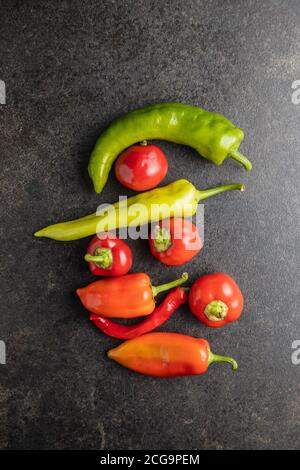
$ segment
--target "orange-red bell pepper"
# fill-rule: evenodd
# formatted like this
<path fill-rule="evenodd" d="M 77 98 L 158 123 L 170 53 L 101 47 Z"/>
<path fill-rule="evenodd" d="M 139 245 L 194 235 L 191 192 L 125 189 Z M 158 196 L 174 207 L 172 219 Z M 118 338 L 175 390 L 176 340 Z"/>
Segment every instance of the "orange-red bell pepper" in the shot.
<path fill-rule="evenodd" d="M 91 312 L 105 317 L 118 318 L 132 318 L 151 314 L 155 308 L 155 304 L 154 297 L 161 292 L 183 284 L 189 278 L 185 272 L 180 279 L 158 286 L 152 286 L 149 276 L 144 273 L 127 274 L 117 278 L 110 278 L 96 281 L 83 288 L 76 291 L 83 305 Z"/>
<path fill-rule="evenodd" d="M 130 369 L 146 375 L 161 377 L 169 377 L 202 374 L 206 372 L 210 364 L 217 362 L 227 362 L 231 364 L 234 371 L 238 367 L 236 361 L 232 358 L 215 355 L 211 352 L 208 342 L 203 339 L 199 339 L 184 335 L 175 333 L 149 333 L 124 342 L 116 348 L 112 349 L 107 353 L 109 358 Z"/>

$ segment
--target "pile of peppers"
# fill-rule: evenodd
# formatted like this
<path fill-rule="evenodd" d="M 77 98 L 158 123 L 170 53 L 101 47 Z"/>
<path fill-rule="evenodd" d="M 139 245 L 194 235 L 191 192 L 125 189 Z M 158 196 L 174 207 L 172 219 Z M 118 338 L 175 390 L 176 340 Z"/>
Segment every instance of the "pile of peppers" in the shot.
<path fill-rule="evenodd" d="M 234 183 L 200 191 L 189 181 L 182 179 L 156 189 L 168 172 L 168 161 L 162 150 L 157 145 L 148 145 L 148 139 L 160 139 L 190 146 L 207 159 L 217 165 L 222 164 L 226 158 L 231 158 L 242 164 L 247 171 L 251 169 L 251 163 L 238 149 L 244 136 L 243 132 L 223 116 L 192 106 L 181 103 L 159 103 L 133 111 L 114 121 L 100 136 L 91 155 L 88 169 L 96 192 L 101 193 L 106 183 L 111 167 L 116 159 L 115 172 L 116 178 L 127 188 L 144 192 L 128 199 L 125 209 L 117 201 L 114 205 L 114 218 L 109 211 L 105 214 L 94 213 L 76 220 L 54 224 L 37 231 L 34 235 L 62 241 L 68 241 L 94 235 L 88 245 L 84 258 L 92 275 L 104 277 L 76 290 L 81 303 L 89 313 L 91 322 L 106 335 L 126 341 L 107 353 L 109 358 L 136 372 L 156 377 L 168 377 L 203 374 L 213 362 L 229 362 L 235 371 L 238 365 L 234 359 L 213 354 L 206 340 L 176 333 L 152 332 L 167 321 L 186 302 L 192 314 L 207 327 L 218 328 L 235 321 L 241 316 L 244 304 L 243 296 L 239 287 L 232 277 L 225 273 L 215 273 L 202 276 L 190 287 L 181 287 L 189 278 L 185 271 L 180 278 L 158 286 L 153 286 L 147 273 L 129 273 L 132 266 L 133 256 L 129 246 L 111 231 L 134 223 L 134 205 L 143 204 L 146 209 L 140 224 L 157 223 L 149 237 L 149 248 L 156 261 L 171 266 L 177 266 L 187 263 L 199 253 L 203 244 L 196 226 L 189 220 L 182 217 L 182 212 L 188 217 L 194 216 L 199 201 L 229 190 L 244 190 L 244 184 Z M 117 322 L 115 318 L 128 318 L 146 317 L 130 326 Z M 156 296 L 165 291 L 169 291 L 158 306 L 155 301 Z M 159 209 L 154 217 L 150 209 L 154 203 Z M 179 239 L 174 235 L 179 227 L 182 233 Z"/>

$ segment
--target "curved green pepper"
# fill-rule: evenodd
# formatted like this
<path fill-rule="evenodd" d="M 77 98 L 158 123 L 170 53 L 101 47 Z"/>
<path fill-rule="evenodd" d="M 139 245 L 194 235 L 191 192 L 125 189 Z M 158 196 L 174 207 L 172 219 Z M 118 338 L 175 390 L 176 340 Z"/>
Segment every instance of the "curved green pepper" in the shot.
<path fill-rule="evenodd" d="M 141 193 L 127 199 L 127 205 L 123 207 L 122 202 L 117 202 L 109 207 L 114 210 L 107 209 L 106 214 L 98 215 L 94 213 L 76 220 L 56 224 L 47 227 L 38 231 L 34 234 L 37 237 L 46 237 L 61 241 L 68 241 L 83 238 L 94 234 L 98 232 L 102 232 L 130 226 L 134 227 L 166 218 L 171 217 L 189 217 L 196 213 L 198 202 L 205 199 L 225 191 L 232 190 L 244 190 L 244 186 L 239 183 L 235 183 L 201 191 L 197 190 L 193 184 L 186 180 L 182 179 L 165 186 Z M 140 216 L 137 224 L 137 212 Z M 155 204 L 157 211 L 152 210 Z"/>
<path fill-rule="evenodd" d="M 165 140 L 192 147 L 201 155 L 217 165 L 221 165 L 225 158 L 232 158 L 238 161 L 249 171 L 252 166 L 250 161 L 237 150 L 244 137 L 243 132 L 222 115 L 209 112 L 201 108 L 180 103 L 160 103 L 162 104 L 149 105 L 118 118 L 102 133 L 97 141 L 90 158 L 88 170 L 96 192 L 100 193 L 105 185 L 111 168 L 114 161 L 123 150 L 135 143 L 150 139 Z"/>

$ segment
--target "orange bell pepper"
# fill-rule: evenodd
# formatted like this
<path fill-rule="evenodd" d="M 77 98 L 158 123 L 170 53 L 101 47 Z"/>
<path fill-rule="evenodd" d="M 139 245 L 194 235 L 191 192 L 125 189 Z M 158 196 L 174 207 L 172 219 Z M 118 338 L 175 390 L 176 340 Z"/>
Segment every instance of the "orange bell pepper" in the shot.
<path fill-rule="evenodd" d="M 202 374 L 206 372 L 210 364 L 217 362 L 229 362 L 234 370 L 238 367 L 235 360 L 231 358 L 216 355 L 211 352 L 208 342 L 203 339 L 199 339 L 181 334 L 173 333 L 157 333 L 146 334 L 124 342 L 116 348 L 109 350 L 107 354 L 109 358 L 134 371 L 147 375 L 159 377 L 170 377 Z"/>
<path fill-rule="evenodd" d="M 149 276 L 144 273 L 136 273 L 122 276 L 115 278 L 110 278 L 96 281 L 83 288 L 76 291 L 82 303 L 88 311 L 105 317 L 116 318 L 132 318 L 151 314 L 155 308 L 155 304 L 154 297 L 161 292 L 183 284 L 188 278 L 188 274 L 184 272 L 181 278 L 159 286 L 152 286 Z"/>

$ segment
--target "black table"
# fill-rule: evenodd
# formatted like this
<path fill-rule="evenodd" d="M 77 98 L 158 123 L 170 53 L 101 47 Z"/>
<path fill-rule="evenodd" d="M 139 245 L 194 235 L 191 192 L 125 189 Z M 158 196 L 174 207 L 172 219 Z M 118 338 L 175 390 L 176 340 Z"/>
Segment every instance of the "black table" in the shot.
<path fill-rule="evenodd" d="M 299 366 L 292 364 L 292 342 L 300 338 L 299 323 L 299 130 L 300 106 L 292 102 L 292 85 L 299 77 L 300 6 L 298 0 L 204 1 L 73 1 L 0 2 L 0 79 L 6 83 L 6 105 L 0 105 L 1 177 L 1 292 L 0 339 L 7 344 L 7 365 L 0 365 L 0 447 L 17 449 L 101 449 L 235 449 L 300 448 Z M 185 176 L 201 189 L 230 181 L 244 181 L 246 193 L 228 193 L 205 202 L 205 245 L 200 255 L 187 266 L 192 281 L 205 272 L 226 271 L 238 281 L 246 300 L 244 314 L 239 322 L 220 330 L 206 329 L 183 307 L 161 330 L 207 337 L 215 352 L 233 355 L 239 361 L 239 371 L 234 375 L 226 364 L 213 366 L 206 376 L 159 380 L 136 375 L 107 360 L 104 352 L 118 342 L 99 333 L 91 324 L 73 291 L 93 280 L 83 260 L 87 240 L 65 243 L 33 238 L 32 233 L 45 225 L 90 213 L 102 202 L 113 202 L 121 194 L 130 194 L 111 175 L 103 194 L 94 194 L 86 169 L 89 155 L 99 133 L 117 116 L 145 104 L 171 100 L 187 102 L 224 114 L 245 131 L 245 140 L 240 149 L 253 161 L 253 171 L 248 174 L 233 160 L 218 168 L 198 157 L 192 149 L 161 142 L 169 160 L 169 171 L 165 183 Z M 149 271 L 154 283 L 161 283 L 181 274 L 182 268 L 166 268 L 151 257 L 146 241 L 129 242 L 134 252 L 134 271 Z"/>

